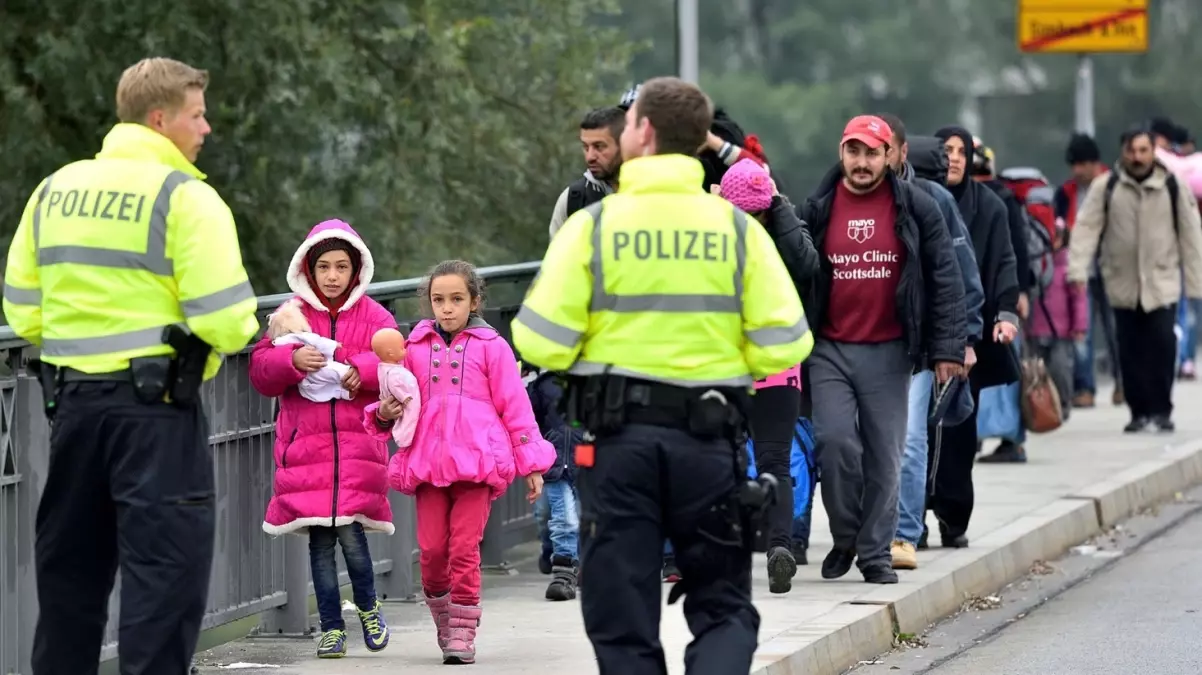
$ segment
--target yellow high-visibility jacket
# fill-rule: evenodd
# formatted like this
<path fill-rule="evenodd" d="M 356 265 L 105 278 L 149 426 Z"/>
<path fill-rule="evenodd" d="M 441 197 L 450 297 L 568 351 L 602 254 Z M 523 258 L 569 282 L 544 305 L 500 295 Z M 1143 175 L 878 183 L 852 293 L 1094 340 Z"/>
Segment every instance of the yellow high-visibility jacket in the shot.
<path fill-rule="evenodd" d="M 131 358 L 175 353 L 161 341 L 164 327 L 179 323 L 215 349 L 206 365 L 205 380 L 217 374 L 223 355 L 241 350 L 258 331 L 257 302 L 243 266 L 232 212 L 199 172 L 167 138 L 141 125 L 122 123 L 110 130 L 97 157 L 68 164 L 43 181 L 29 200 L 10 247 L 3 289 L 3 309 L 13 332 L 41 348 L 43 361 L 93 374 L 126 369 Z"/>
<path fill-rule="evenodd" d="M 703 170 L 698 160 L 677 154 L 634 159 L 623 164 L 617 193 L 572 215 L 553 239 L 537 276 L 511 328 L 514 344 L 523 359 L 548 369 L 586 375 L 607 372 L 688 387 L 751 385 L 754 380 L 781 372 L 806 359 L 813 346 L 801 301 L 772 240 L 760 224 L 723 199 L 702 191 Z"/>

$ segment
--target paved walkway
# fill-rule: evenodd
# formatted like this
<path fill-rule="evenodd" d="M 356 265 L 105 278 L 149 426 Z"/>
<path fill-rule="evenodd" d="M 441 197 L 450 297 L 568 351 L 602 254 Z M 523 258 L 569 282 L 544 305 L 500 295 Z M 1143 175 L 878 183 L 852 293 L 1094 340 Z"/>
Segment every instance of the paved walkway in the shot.
<path fill-rule="evenodd" d="M 977 500 L 969 539 L 980 538 L 1061 497 L 1108 478 L 1140 462 L 1160 456 L 1168 446 L 1202 437 L 1202 416 L 1195 413 L 1202 403 L 1202 383 L 1180 385 L 1176 391 L 1178 432 L 1170 436 L 1120 433 L 1128 418 L 1126 409 L 1109 406 L 1109 389 L 1097 398 L 1106 403 L 1095 409 L 1075 411 L 1068 425 L 1055 433 L 1030 438 L 1027 465 L 978 465 L 975 471 Z M 518 576 L 485 578 L 484 615 L 477 642 L 479 668 L 493 675 L 526 675 L 531 672 L 596 673 L 595 659 L 583 630 L 578 602 L 554 603 L 542 599 L 547 579 L 526 563 Z M 398 603 L 385 607 L 393 632 L 391 647 L 379 654 L 368 654 L 358 635 L 352 636 L 349 656 L 337 662 L 319 661 L 314 657 L 315 641 L 249 639 L 225 645 L 197 657 L 203 673 L 230 672 L 220 667 L 236 663 L 269 664 L 271 668 L 246 667 L 238 673 L 292 675 L 351 673 L 444 673 L 430 620 L 424 606 Z M 801 568 L 790 595 L 770 595 L 762 561 L 756 567 L 755 600 L 762 617 L 761 644 L 788 631 L 792 636 L 818 637 L 847 623 L 831 612 L 879 587 L 863 583 L 855 572 L 838 581 L 822 581 L 817 568 L 831 543 L 820 501 L 815 507 L 810 566 Z M 683 674 L 683 650 L 690 638 L 679 605 L 665 608 L 662 635 L 671 673 Z M 934 549 L 919 553 L 920 565 L 948 554 L 944 550 Z M 913 573 L 901 572 L 901 585 L 921 583 L 906 577 Z M 348 627 L 359 625 L 348 613 Z"/>

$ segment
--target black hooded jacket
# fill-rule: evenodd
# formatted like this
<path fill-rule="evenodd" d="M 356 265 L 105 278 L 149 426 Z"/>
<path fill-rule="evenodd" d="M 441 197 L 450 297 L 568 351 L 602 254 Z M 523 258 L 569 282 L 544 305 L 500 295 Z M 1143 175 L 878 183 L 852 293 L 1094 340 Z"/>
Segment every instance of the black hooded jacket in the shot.
<path fill-rule="evenodd" d="M 1020 292 L 1025 292 L 1035 285 L 1036 281 L 1030 269 L 1029 253 L 1027 247 L 1027 219 L 1025 208 L 1013 191 L 1008 188 L 1001 180 L 994 178 L 980 182 L 989 188 L 1003 201 L 1007 208 L 1010 239 L 1015 256 L 1016 276 L 1019 282 Z"/>
<path fill-rule="evenodd" d="M 929 368 L 935 362 L 963 363 L 967 327 L 963 285 L 955 259 L 951 240 L 936 202 L 921 190 L 899 180 L 890 170 L 884 179 L 890 181 L 896 205 L 895 231 L 906 252 L 897 290 L 897 310 L 911 358 L 916 368 Z M 828 228 L 836 186 L 842 178 L 842 166 L 836 165 L 824 178 L 817 189 L 799 209 L 799 215 L 809 226 L 816 250 L 821 252 Z M 822 331 L 829 302 L 833 269 L 829 259 L 820 255 L 820 273 L 815 277 L 805 298 L 807 321 L 817 330 Z"/>
<path fill-rule="evenodd" d="M 794 206 L 782 194 L 773 197 L 768 217 L 764 227 L 773 240 L 795 286 L 800 297 L 805 297 L 814 279 L 820 272 L 820 259 L 806 225 L 799 217 Z"/>
<path fill-rule="evenodd" d="M 983 387 L 1015 382 L 1021 374 L 1010 346 L 993 342 L 993 326 L 1001 319 L 1020 326 L 1017 311 L 1019 288 L 1014 250 L 1010 237 L 1009 214 L 1004 202 L 987 187 L 971 179 L 966 170 L 962 182 L 948 188 L 957 199 L 957 204 L 971 237 L 985 295 L 982 317 L 984 322 L 983 339 L 975 345 L 979 362 L 972 372 Z M 935 132 L 943 140 L 956 135 L 966 144 L 966 167 L 972 164 L 972 136 L 959 127 L 948 127 Z"/>

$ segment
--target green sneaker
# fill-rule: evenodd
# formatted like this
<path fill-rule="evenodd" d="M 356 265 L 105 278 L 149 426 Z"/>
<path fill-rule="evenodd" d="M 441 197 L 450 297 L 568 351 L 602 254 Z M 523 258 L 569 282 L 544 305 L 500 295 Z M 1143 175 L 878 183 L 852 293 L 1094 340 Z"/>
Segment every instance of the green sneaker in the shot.
<path fill-rule="evenodd" d="M 382 615 L 380 603 L 377 599 L 372 610 L 367 612 L 357 610 L 362 625 L 364 642 L 368 649 L 373 652 L 382 651 L 389 643 L 389 631 L 386 621 Z"/>
<path fill-rule="evenodd" d="M 347 654 L 346 634 L 345 630 L 337 629 L 324 632 L 318 644 L 317 654 L 318 658 L 341 658 Z"/>

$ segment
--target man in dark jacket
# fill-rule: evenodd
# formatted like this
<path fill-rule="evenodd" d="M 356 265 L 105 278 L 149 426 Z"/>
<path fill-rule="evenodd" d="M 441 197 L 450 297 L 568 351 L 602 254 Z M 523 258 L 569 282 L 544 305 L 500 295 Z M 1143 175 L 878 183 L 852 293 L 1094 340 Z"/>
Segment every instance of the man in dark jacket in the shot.
<path fill-rule="evenodd" d="M 1027 229 L 1028 225 L 1026 209 L 1015 193 L 996 177 L 994 152 L 974 136 L 974 144 L 972 174 L 973 179 L 992 190 L 1003 202 L 1007 209 L 1010 239 L 1015 256 L 1015 269 L 1020 289 L 1017 306 L 1019 319 L 1026 320 L 1029 314 L 1029 302 L 1030 290 L 1038 283 L 1032 270 L 1027 245 Z"/>
<path fill-rule="evenodd" d="M 847 123 L 840 148 L 840 164 L 831 170 L 801 210 L 802 219 L 810 225 L 822 265 L 805 303 L 807 318 L 818 334 L 809 362 L 813 397 L 813 422 L 822 478 L 822 494 L 835 546 L 822 563 L 822 576 L 830 580 L 845 575 L 856 561 L 866 582 L 897 583 L 889 552 L 898 522 L 899 474 L 907 423 L 907 395 L 913 369 L 932 367 L 942 383 L 962 374 L 965 348 L 966 316 L 963 287 L 950 239 L 936 203 L 921 190 L 899 180 L 888 168 L 887 159 L 892 132 L 886 122 L 875 116 L 859 116 Z"/>
<path fill-rule="evenodd" d="M 552 238 L 563 224 L 574 212 L 615 192 L 622 159 L 618 141 L 625 125 L 625 110 L 614 106 L 595 109 L 587 113 L 580 123 L 580 140 L 587 168 L 582 177 L 570 184 L 560 195 L 555 204 L 549 226 L 549 233 Z"/>
<path fill-rule="evenodd" d="M 1020 288 L 1015 269 L 1015 257 L 1010 235 L 1009 214 L 1003 201 L 987 187 L 971 179 L 969 173 L 973 158 L 973 136 L 960 127 L 945 127 L 934 134 L 943 140 L 949 159 L 948 188 L 956 198 L 963 219 L 969 230 L 981 275 L 985 298 L 983 314 L 985 328 L 982 339 L 976 346 L 977 363 L 969 373 L 970 387 L 975 404 L 983 387 L 1014 382 L 1020 377 L 1019 364 L 1011 344 L 1017 334 L 1019 322 L 1017 314 Z M 944 547 L 967 547 L 966 533 L 974 502 L 972 471 L 977 450 L 976 411 L 969 418 L 958 426 L 943 428 L 941 444 L 932 443 L 930 462 L 932 477 L 928 506 L 937 514 Z"/>
<path fill-rule="evenodd" d="M 891 168 L 904 180 L 921 188 L 937 202 L 949 233 L 965 289 L 967 332 L 965 367 L 970 370 L 976 359 L 972 345 L 981 339 L 982 328 L 981 309 L 984 297 L 979 272 L 966 227 L 959 213 L 955 198 L 946 189 L 947 160 L 942 141 L 935 137 L 915 137 L 907 140 L 901 120 L 891 115 L 882 115 L 895 134 L 890 153 Z M 894 569 L 917 569 L 916 547 L 921 538 L 926 507 L 928 461 L 928 416 L 933 390 L 933 373 L 924 367 L 913 375 L 909 391 L 907 430 L 901 469 L 898 528 L 890 551 Z"/>

